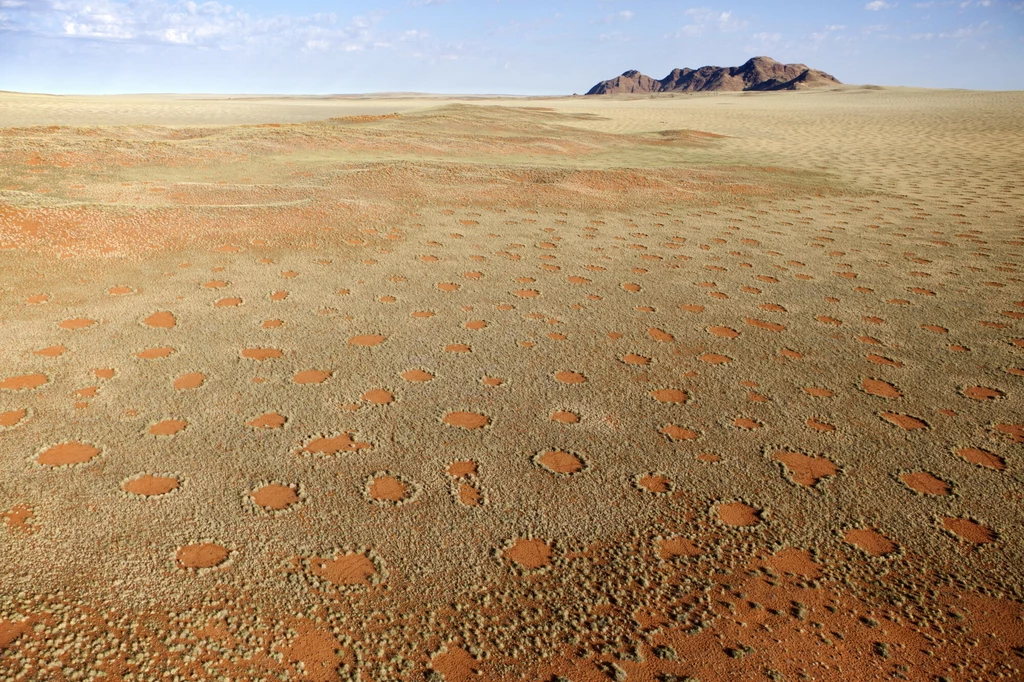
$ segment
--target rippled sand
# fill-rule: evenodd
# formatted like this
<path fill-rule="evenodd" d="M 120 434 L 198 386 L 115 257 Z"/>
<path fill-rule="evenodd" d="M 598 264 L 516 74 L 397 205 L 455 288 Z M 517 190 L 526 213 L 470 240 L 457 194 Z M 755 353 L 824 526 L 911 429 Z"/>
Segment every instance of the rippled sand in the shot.
<path fill-rule="evenodd" d="M 1024 482 L 1020 476 L 1024 439 L 1024 94 L 845 87 L 831 91 L 655 97 L 531 99 L 69 98 L 0 94 L 0 594 L 0 679 L 151 679 L 574 680 L 1015 679 L 1024 674 Z"/>

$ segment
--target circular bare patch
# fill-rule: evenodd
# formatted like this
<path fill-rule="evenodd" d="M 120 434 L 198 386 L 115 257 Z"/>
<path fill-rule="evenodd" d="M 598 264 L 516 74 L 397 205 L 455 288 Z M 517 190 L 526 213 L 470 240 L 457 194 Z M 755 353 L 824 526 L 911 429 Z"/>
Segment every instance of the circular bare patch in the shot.
<path fill-rule="evenodd" d="M 749 527 L 757 525 L 761 520 L 760 516 L 761 511 L 754 507 L 742 502 L 734 502 L 730 503 L 722 503 L 717 506 L 717 518 L 723 523 L 730 526 L 739 527 Z"/>
<path fill-rule="evenodd" d="M 552 473 L 567 476 L 583 471 L 587 465 L 581 456 L 575 453 L 556 449 L 549 449 L 537 453 L 533 458 L 534 464 L 547 470 Z"/>
<path fill-rule="evenodd" d="M 181 484 L 180 478 L 175 474 L 141 474 L 125 480 L 121 483 L 121 489 L 125 492 L 140 497 L 157 497 L 169 494 L 179 489 Z"/>
<path fill-rule="evenodd" d="M 478 413 L 462 411 L 457 411 L 448 413 L 444 416 L 442 421 L 451 426 L 471 430 L 481 429 L 490 425 L 491 421 L 488 416 Z"/>
<path fill-rule="evenodd" d="M 893 542 L 876 530 L 872 528 L 863 528 L 847 530 L 843 535 L 844 539 L 849 543 L 852 544 L 871 556 L 882 556 L 887 555 L 897 550 L 898 546 Z"/>
<path fill-rule="evenodd" d="M 223 566 L 227 563 L 231 553 L 225 546 L 212 542 L 200 542 L 180 547 L 175 554 L 175 560 L 178 567 L 185 570 L 196 571 L 204 569 L 210 569 Z"/>
<path fill-rule="evenodd" d="M 671 492 L 674 486 L 673 482 L 667 475 L 657 472 L 652 472 L 635 475 L 632 480 L 633 485 L 640 491 L 650 493 L 662 495 L 666 495 Z"/>
<path fill-rule="evenodd" d="M 305 453 L 324 455 L 334 455 L 340 452 L 352 452 L 373 447 L 370 443 L 355 441 L 351 432 L 343 432 L 337 435 L 317 436 L 310 439 L 300 452 Z"/>
<path fill-rule="evenodd" d="M 386 341 L 386 337 L 379 334 L 365 334 L 351 337 L 348 341 L 349 345 L 361 347 L 371 347 L 376 346 Z"/>
<path fill-rule="evenodd" d="M 651 391 L 650 396 L 655 400 L 664 404 L 684 404 L 688 399 L 688 394 L 683 389 L 669 388 L 663 388 Z"/>
<path fill-rule="evenodd" d="M 510 561 L 520 570 L 531 571 L 539 570 L 550 566 L 552 562 L 552 546 L 550 542 L 534 538 L 518 538 L 509 544 L 501 554 Z"/>
<path fill-rule="evenodd" d="M 176 435 L 188 427 L 188 422 L 181 419 L 165 419 L 150 426 L 147 432 L 151 435 L 168 437 Z"/>
<path fill-rule="evenodd" d="M 0 390 L 17 391 L 33 390 L 48 383 L 49 379 L 46 375 L 39 373 L 25 375 L 8 377 L 0 382 Z"/>
<path fill-rule="evenodd" d="M 374 552 L 361 548 L 351 550 L 339 550 L 326 557 L 311 557 L 302 561 L 306 574 L 312 584 L 321 590 L 348 591 L 369 587 L 379 584 L 386 576 L 382 561 Z"/>
<path fill-rule="evenodd" d="M 293 483 L 264 482 L 256 485 L 246 496 L 248 502 L 252 508 L 273 514 L 283 513 L 292 509 L 301 502 L 302 496 L 299 486 Z"/>
<path fill-rule="evenodd" d="M 967 518 L 948 517 L 944 516 L 941 519 L 943 529 L 960 539 L 972 544 L 985 544 L 994 542 L 997 538 L 996 534 L 993 530 L 982 524 Z"/>
<path fill-rule="evenodd" d="M 408 503 L 414 500 L 419 495 L 419 487 L 400 475 L 387 471 L 379 471 L 366 478 L 363 490 L 364 497 L 371 502 L 383 506 L 395 506 Z"/>
<path fill-rule="evenodd" d="M 53 467 L 72 466 L 89 462 L 101 453 L 101 448 L 90 444 L 77 441 L 68 441 L 45 449 L 36 457 L 36 461 L 41 465 Z"/>

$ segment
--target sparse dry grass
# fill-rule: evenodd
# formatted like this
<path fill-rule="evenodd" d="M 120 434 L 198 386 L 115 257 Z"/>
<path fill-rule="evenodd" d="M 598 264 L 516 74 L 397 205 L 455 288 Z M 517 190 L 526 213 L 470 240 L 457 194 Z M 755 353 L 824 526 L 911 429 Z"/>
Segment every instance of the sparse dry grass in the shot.
<path fill-rule="evenodd" d="M 168 671 L 196 679 L 482 679 L 855 679 L 1012 678 L 1021 674 L 1023 573 L 1021 479 L 1024 287 L 1019 95 L 846 89 L 833 92 L 468 104 L 410 100 L 396 117 L 390 103 L 136 100 L 117 119 L 106 102 L 0 96 L 0 124 L 32 112 L 85 126 L 0 128 L 0 677 L 15 679 L 153 679 Z"/>

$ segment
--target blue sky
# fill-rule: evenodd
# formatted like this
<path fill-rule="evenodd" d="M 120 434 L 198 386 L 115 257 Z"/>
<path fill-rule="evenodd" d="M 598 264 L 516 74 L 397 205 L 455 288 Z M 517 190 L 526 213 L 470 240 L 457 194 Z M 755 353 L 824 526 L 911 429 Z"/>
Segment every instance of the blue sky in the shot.
<path fill-rule="evenodd" d="M 593 83 L 634 67 L 659 79 L 676 66 L 737 65 L 754 55 L 767 55 L 786 62 L 803 62 L 850 83 L 1024 90 L 1024 0 L 793 2 L 731 0 L 687 3 L 652 0 L 394 0 L 386 2 L 311 0 L 239 0 L 230 2 L 186 0 L 0 0 L 0 90 L 65 93 L 176 92 L 317 94 L 398 91 L 457 93 L 561 94 L 586 91 Z"/>

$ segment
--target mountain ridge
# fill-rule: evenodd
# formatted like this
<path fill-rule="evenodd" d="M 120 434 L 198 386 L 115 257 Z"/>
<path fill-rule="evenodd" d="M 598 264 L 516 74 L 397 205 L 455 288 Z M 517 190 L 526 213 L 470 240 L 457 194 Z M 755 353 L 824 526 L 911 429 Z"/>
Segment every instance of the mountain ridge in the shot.
<path fill-rule="evenodd" d="M 619 76 L 597 83 L 585 95 L 634 93 L 730 91 L 766 91 L 793 90 L 842 84 L 834 76 L 802 64 L 783 64 L 769 57 L 759 56 L 750 59 L 738 67 L 703 66 L 697 69 L 676 68 L 660 81 L 635 70 L 628 70 Z"/>

